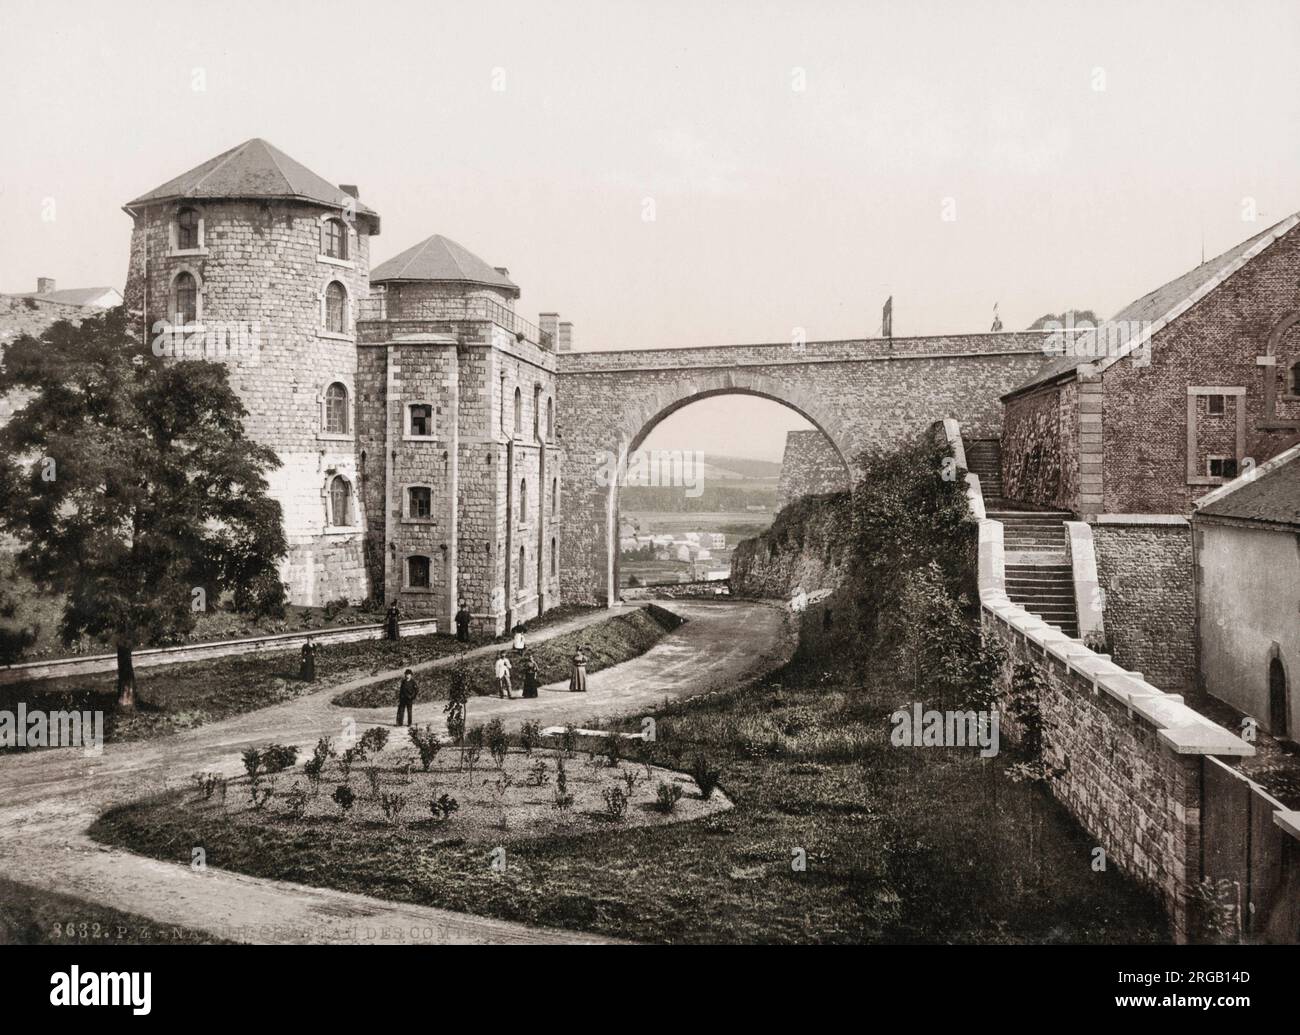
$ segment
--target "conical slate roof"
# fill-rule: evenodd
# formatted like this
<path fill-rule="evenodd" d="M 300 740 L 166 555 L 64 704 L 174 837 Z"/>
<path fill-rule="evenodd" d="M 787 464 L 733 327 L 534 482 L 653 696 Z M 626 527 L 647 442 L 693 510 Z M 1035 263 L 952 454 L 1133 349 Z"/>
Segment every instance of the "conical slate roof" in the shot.
<path fill-rule="evenodd" d="M 378 214 L 261 138 L 253 138 L 207 161 L 137 198 L 124 207 L 129 211 L 134 208 L 180 199 L 282 198 L 303 200 L 341 209 L 352 203 L 358 215 L 371 223 L 370 233 L 379 233 Z"/>
<path fill-rule="evenodd" d="M 370 276 L 371 283 L 390 281 L 444 281 L 477 284 L 504 290 L 518 297 L 520 290 L 508 277 L 458 243 L 440 235 L 434 235 L 372 269 Z"/>

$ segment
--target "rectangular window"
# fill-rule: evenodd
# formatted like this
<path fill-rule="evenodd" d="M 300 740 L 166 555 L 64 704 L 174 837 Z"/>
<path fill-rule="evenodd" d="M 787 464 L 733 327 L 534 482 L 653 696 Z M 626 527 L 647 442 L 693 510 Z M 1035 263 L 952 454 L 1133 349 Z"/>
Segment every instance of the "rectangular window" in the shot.
<path fill-rule="evenodd" d="M 408 490 L 408 512 L 410 518 L 431 518 L 431 489 L 427 487 L 413 487 Z"/>
<path fill-rule="evenodd" d="M 431 404 L 415 404 L 410 407 L 410 435 L 418 437 L 428 437 L 433 435 L 433 408 Z"/>
<path fill-rule="evenodd" d="M 1210 477 L 1229 479 L 1237 477 L 1237 462 L 1234 458 L 1219 456 L 1208 457 L 1208 473 Z"/>
<path fill-rule="evenodd" d="M 410 556 L 407 561 L 408 573 L 408 587 L 413 588 L 428 588 L 430 584 L 430 562 L 428 557 L 422 556 Z"/>
<path fill-rule="evenodd" d="M 1206 395 L 1207 403 L 1207 413 L 1210 415 L 1223 415 L 1225 412 L 1225 396 L 1221 395 Z"/>

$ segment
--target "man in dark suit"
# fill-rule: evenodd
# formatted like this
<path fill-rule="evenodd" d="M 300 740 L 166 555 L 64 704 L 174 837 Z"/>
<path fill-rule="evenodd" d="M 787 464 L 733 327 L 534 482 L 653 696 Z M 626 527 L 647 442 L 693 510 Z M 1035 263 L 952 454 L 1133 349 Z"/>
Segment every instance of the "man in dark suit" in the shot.
<path fill-rule="evenodd" d="M 469 642 L 470 636 L 470 625 L 472 620 L 472 616 L 465 604 L 464 600 L 459 601 L 459 609 L 454 618 L 456 629 L 456 636 L 458 641 L 463 642 Z"/>
<path fill-rule="evenodd" d="M 418 693 L 418 688 L 414 679 L 412 669 L 406 669 L 399 687 L 399 698 L 397 708 L 396 726 L 401 726 L 404 712 L 406 719 L 406 725 L 413 725 L 413 704 Z"/>

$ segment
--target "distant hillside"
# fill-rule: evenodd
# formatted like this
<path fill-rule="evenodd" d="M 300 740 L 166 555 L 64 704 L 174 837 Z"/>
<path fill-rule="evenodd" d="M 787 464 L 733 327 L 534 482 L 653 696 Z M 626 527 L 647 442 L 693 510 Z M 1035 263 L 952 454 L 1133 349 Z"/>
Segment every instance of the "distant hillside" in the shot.
<path fill-rule="evenodd" d="M 776 481 L 779 477 L 782 464 L 778 461 L 759 460 L 753 459 L 705 454 L 706 468 L 706 475 L 722 478 L 736 478 L 748 480 Z"/>

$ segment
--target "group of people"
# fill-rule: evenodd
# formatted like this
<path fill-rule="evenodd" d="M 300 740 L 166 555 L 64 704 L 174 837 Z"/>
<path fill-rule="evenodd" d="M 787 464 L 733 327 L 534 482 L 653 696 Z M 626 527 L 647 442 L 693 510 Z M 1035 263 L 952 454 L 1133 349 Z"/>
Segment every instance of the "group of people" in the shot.
<path fill-rule="evenodd" d="M 495 663 L 494 672 L 499 697 L 508 699 L 513 698 L 513 674 L 516 663 L 522 668 L 523 678 L 522 698 L 537 698 L 540 670 L 526 646 L 526 626 L 521 623 L 513 628 L 513 651 L 515 662 L 511 661 L 510 652 L 499 650 Z M 569 690 L 575 692 L 586 692 L 586 649 L 580 646 L 572 657 Z"/>

